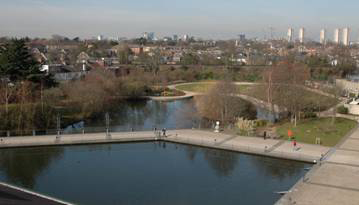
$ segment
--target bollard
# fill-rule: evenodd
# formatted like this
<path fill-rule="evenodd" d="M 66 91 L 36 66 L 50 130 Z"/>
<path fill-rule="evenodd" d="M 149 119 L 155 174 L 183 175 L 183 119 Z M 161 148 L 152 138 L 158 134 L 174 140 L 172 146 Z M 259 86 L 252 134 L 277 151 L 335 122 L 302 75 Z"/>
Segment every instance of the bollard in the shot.
<path fill-rule="evenodd" d="M 82 132 L 82 134 L 85 134 L 85 129 L 83 129 Z"/>
<path fill-rule="evenodd" d="M 36 136 L 36 131 L 34 130 L 32 130 L 32 135 L 35 136 Z"/>
<path fill-rule="evenodd" d="M 10 137 L 10 131 L 7 131 L 7 137 Z"/>

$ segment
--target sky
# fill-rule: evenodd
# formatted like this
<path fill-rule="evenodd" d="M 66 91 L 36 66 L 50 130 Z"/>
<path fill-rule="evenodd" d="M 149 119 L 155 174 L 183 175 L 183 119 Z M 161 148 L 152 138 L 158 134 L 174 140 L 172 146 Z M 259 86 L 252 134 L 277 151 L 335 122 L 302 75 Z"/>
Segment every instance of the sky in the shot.
<path fill-rule="evenodd" d="M 26 36 L 33 37 L 50 37 L 55 34 L 73 37 L 89 38 L 101 35 L 108 37 L 139 37 L 144 32 L 155 32 L 157 37 L 171 36 L 175 34 L 182 35 L 186 34 L 207 39 L 232 39 L 243 33 L 250 38 L 267 38 L 271 36 L 270 28 L 272 27 L 274 37 L 285 37 L 289 27 L 295 28 L 296 37 L 300 27 L 306 28 L 307 37 L 315 40 L 319 40 L 319 31 L 326 27 L 328 38 L 332 38 L 334 28 L 351 27 L 351 40 L 356 42 L 359 38 L 359 26 L 356 22 L 359 16 L 359 0 L 353 0 L 220 0 L 98 0 L 0 0 L 0 36 L 22 37 Z"/>

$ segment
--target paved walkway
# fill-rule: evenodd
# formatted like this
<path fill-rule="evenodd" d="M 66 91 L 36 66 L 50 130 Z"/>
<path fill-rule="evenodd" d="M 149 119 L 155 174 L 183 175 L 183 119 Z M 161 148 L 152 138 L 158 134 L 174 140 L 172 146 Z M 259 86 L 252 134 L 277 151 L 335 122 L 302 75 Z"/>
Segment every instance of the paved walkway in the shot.
<path fill-rule="evenodd" d="M 222 134 L 207 131 L 195 130 L 180 130 L 169 132 L 169 137 L 164 140 L 169 141 L 202 146 L 222 149 L 242 152 L 247 153 L 280 158 L 286 159 L 290 159 L 308 162 L 313 163 L 314 160 L 319 160 L 322 154 L 324 154 L 328 152 L 330 148 L 322 146 L 305 144 L 299 144 L 297 149 L 293 149 L 293 146 L 287 141 L 276 140 L 272 139 L 268 139 L 264 140 L 263 138 L 251 137 L 234 136 L 220 133 Z"/>
<path fill-rule="evenodd" d="M 277 202 L 278 205 L 296 204 L 305 205 L 359 205 L 359 129 L 356 129 L 355 131 L 335 147 L 320 165 L 315 166 L 307 175 L 304 180 L 296 184 L 290 191 L 290 192 Z"/>
<path fill-rule="evenodd" d="M 153 131 L 133 132 L 122 132 L 110 133 L 110 137 L 103 133 L 85 134 L 63 135 L 59 137 L 55 135 L 41 136 L 15 137 L 10 137 L 0 138 L 0 148 L 38 146 L 65 145 L 81 144 L 104 143 L 128 142 L 162 140 L 174 142 L 190 144 L 209 147 L 242 152 L 281 158 L 299 160 L 299 161 L 312 162 L 319 159 L 321 155 L 327 153 L 329 149 L 329 147 L 305 144 L 299 144 L 297 149 L 295 151 L 290 142 L 270 139 L 264 140 L 263 138 L 235 136 L 207 131 L 188 129 L 182 130 L 168 130 L 166 138 L 160 138 Z"/>
<path fill-rule="evenodd" d="M 106 136 L 106 133 L 88 133 L 82 134 L 62 135 L 58 136 L 54 135 L 38 136 L 11 137 L 0 138 L 0 148 L 11 147 L 17 147 L 40 146 L 62 145 L 83 144 L 108 143 L 119 142 L 124 142 L 147 141 L 152 141 L 156 138 L 153 131 L 145 131 L 143 132 L 118 132 L 112 133 L 108 136 Z"/>

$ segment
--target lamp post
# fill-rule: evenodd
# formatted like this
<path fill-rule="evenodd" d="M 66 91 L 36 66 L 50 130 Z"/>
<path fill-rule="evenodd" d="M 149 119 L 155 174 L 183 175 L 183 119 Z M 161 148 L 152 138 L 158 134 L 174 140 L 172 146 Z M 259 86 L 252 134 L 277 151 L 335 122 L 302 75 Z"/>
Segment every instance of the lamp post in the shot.
<path fill-rule="evenodd" d="M 106 124 L 106 137 L 111 137 L 110 130 L 109 132 L 110 124 L 110 117 L 108 111 L 105 116 Z"/>
<path fill-rule="evenodd" d="M 61 133 L 61 119 L 59 114 L 57 114 L 57 138 L 60 137 Z"/>

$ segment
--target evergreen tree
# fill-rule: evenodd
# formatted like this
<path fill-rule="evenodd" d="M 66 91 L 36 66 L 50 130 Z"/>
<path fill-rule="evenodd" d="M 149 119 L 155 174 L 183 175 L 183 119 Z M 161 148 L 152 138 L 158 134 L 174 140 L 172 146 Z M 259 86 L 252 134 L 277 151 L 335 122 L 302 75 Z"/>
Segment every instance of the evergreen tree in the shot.
<path fill-rule="evenodd" d="M 54 81 L 51 76 L 46 76 L 45 73 L 40 71 L 40 64 L 34 59 L 25 43 L 25 39 L 12 39 L 11 41 L 0 48 L 0 76 L 9 78 L 12 81 L 23 81 L 27 80 L 35 83 L 46 82 L 47 85 L 54 85 Z"/>

